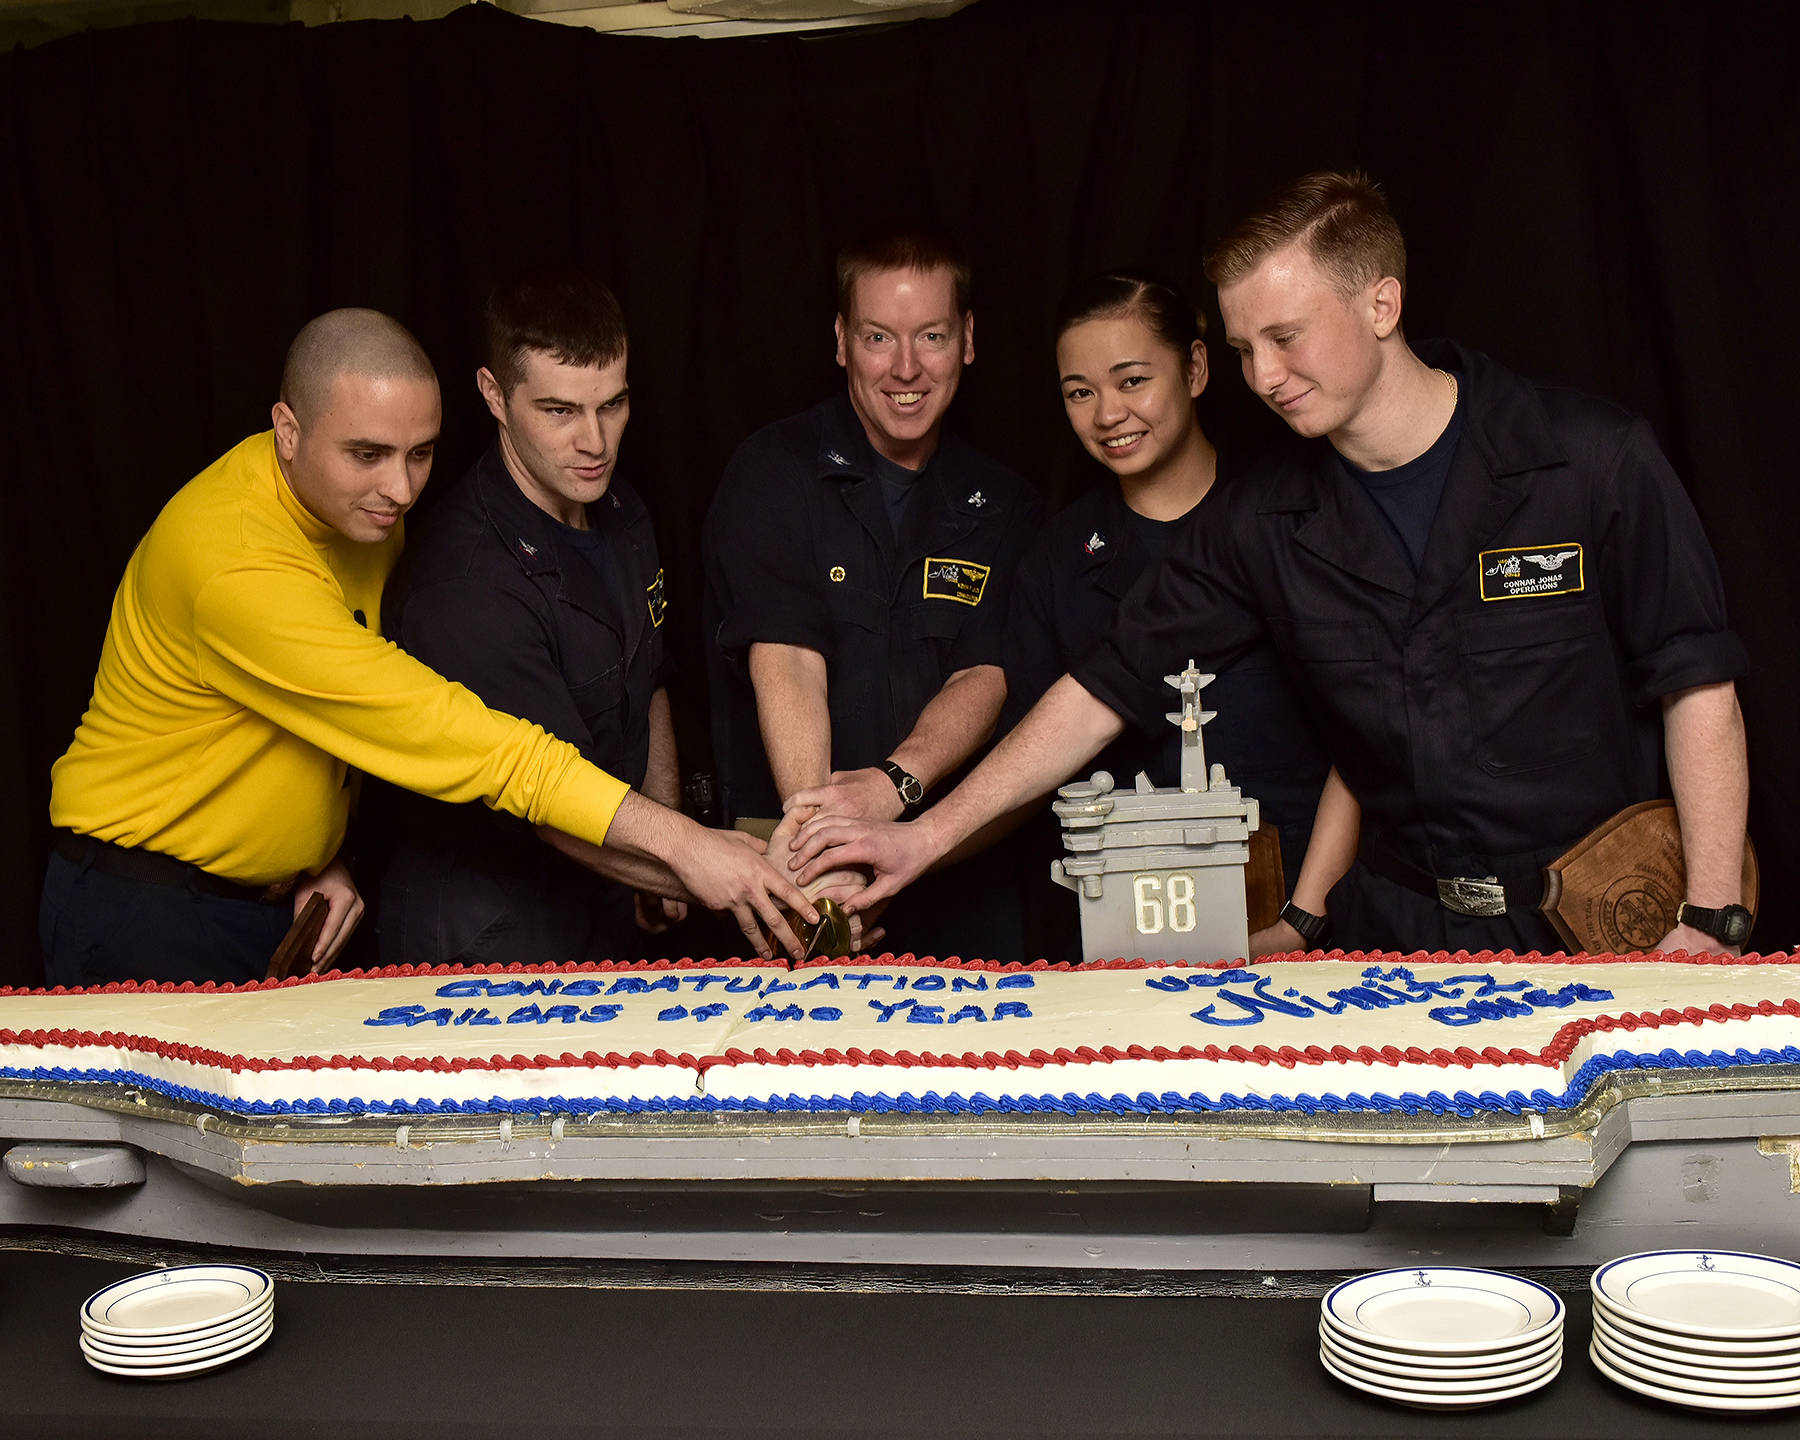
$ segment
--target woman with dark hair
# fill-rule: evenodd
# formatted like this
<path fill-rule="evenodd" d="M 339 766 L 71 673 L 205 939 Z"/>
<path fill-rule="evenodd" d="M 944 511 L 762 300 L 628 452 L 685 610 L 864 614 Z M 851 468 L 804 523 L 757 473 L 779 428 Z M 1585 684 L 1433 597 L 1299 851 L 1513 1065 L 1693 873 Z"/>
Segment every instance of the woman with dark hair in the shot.
<path fill-rule="evenodd" d="M 1142 574 L 1160 564 L 1187 526 L 1206 523 L 1208 495 L 1228 478 L 1228 467 L 1200 424 L 1195 405 L 1209 380 L 1203 318 L 1175 287 L 1148 275 L 1120 271 L 1088 279 L 1067 294 L 1056 318 L 1056 359 L 1066 414 L 1079 441 L 1109 473 L 1050 520 L 1021 568 L 1013 600 L 1007 662 L 1008 699 L 1001 729 L 1010 728 L 1076 660 L 1105 638 L 1120 600 Z M 1253 913 L 1252 953 L 1320 948 L 1327 893 L 1354 857 L 1358 815 L 1272 648 L 1266 642 L 1219 673 L 1202 699 L 1218 715 L 1205 732 L 1207 759 L 1224 764 L 1230 780 L 1260 802 L 1264 829 L 1277 833 L 1289 905 L 1279 920 Z M 1087 768 L 1109 770 L 1126 787 L 1141 770 L 1160 788 L 1179 784 L 1179 735 L 1160 715 L 1141 716 Z M 1177 672 L 1189 657 L 1171 654 L 1166 669 Z M 1318 813 L 1316 852 L 1303 870 Z M 1073 925 L 1073 898 L 1060 913 Z"/>

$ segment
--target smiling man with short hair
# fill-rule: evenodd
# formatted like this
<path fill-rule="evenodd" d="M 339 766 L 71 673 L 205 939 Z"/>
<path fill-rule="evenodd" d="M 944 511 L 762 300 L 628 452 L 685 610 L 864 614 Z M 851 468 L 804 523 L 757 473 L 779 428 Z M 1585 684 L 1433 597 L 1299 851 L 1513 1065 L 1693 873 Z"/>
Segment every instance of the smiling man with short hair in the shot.
<path fill-rule="evenodd" d="M 945 428 L 945 418 L 975 349 L 968 266 L 944 238 L 928 231 L 890 227 L 851 243 L 839 257 L 835 355 L 848 380 L 842 392 L 812 409 L 764 428 L 741 445 L 726 470 L 703 532 L 714 743 L 728 821 L 751 826 L 772 823 L 788 802 L 836 814 L 892 819 L 911 812 L 987 742 L 1005 697 L 1001 647 L 1013 572 L 1037 528 L 1040 506 L 1029 486 Z M 886 917 L 891 945 L 924 953 L 1013 958 L 1021 943 L 1017 892 L 1003 858 L 989 856 L 913 895 Z"/>

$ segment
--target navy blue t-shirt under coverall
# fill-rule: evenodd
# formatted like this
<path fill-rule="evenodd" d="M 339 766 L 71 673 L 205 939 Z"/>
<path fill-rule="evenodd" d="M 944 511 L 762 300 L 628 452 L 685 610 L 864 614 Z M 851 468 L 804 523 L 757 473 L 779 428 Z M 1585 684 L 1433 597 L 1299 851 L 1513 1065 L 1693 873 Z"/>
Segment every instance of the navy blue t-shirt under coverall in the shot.
<path fill-rule="evenodd" d="M 1019 557 L 1036 532 L 1041 505 L 1025 482 L 948 431 L 918 478 L 895 535 L 867 436 L 844 391 L 830 400 L 759 431 L 741 446 L 728 465 L 705 525 L 706 612 L 715 753 L 727 819 L 779 817 L 781 806 L 764 753 L 746 657 L 752 643 L 778 643 L 817 650 L 826 661 L 833 770 L 879 766 L 907 735 L 953 673 L 976 665 L 1001 665 L 1010 588 Z M 1017 896 L 1009 865 L 989 855 L 925 878 L 896 900 L 886 914 L 890 949 L 973 958 L 1016 959 L 1019 943 Z"/>
<path fill-rule="evenodd" d="M 648 767 L 650 697 L 667 679 L 662 575 L 650 517 L 637 492 L 619 478 L 588 509 L 589 531 L 566 527 L 524 497 L 496 450 L 490 450 L 427 518 L 383 595 L 383 633 L 446 677 L 469 686 L 489 707 L 530 720 L 578 748 L 590 762 L 636 787 Z M 379 917 L 381 956 L 385 963 L 536 963 L 639 958 L 645 941 L 634 925 L 631 891 L 575 864 L 540 839 L 528 823 L 478 804 L 452 805 L 392 789 L 379 797 L 393 827 L 395 850 L 382 878 Z"/>
<path fill-rule="evenodd" d="M 1542 865 L 1620 809 L 1660 793 L 1661 696 L 1744 674 L 1747 655 L 1727 625 L 1720 574 L 1692 506 L 1646 424 L 1613 404 L 1566 390 L 1536 386 L 1473 351 L 1421 345 L 1420 358 L 1460 374 L 1463 429 L 1420 568 L 1415 571 L 1391 525 L 1323 440 L 1285 446 L 1219 495 L 1221 513 L 1189 532 L 1153 581 L 1127 599 L 1109 641 L 1073 671 L 1080 683 L 1123 714 L 1141 714 L 1171 655 L 1193 653 L 1204 669 L 1222 668 L 1269 638 L 1315 712 L 1335 763 L 1363 806 L 1363 848 L 1376 847 L 1435 877 L 1490 876 L 1525 886 Z M 1530 908 L 1487 919 L 1462 916 L 1387 878 L 1357 872 L 1333 897 L 1334 944 L 1390 949 L 1558 948 L 1548 924 Z"/>

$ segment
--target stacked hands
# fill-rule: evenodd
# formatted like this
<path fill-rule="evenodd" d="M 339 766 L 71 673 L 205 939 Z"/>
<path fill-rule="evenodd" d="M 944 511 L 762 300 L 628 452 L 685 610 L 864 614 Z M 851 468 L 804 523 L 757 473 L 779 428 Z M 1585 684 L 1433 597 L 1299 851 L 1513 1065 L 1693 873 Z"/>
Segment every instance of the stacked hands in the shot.
<path fill-rule="evenodd" d="M 839 775 L 829 785 L 795 795 L 787 804 L 785 816 L 766 842 L 742 831 L 700 830 L 701 840 L 670 866 L 690 898 L 712 909 L 730 912 L 759 955 L 769 959 L 777 946 L 796 962 L 808 957 L 808 947 L 795 930 L 793 919 L 815 926 L 822 917 L 812 902 L 829 898 L 843 906 L 851 921 L 851 953 L 863 953 L 886 936 L 877 923 L 881 901 L 897 887 L 893 885 L 871 900 L 866 893 L 871 878 L 867 870 L 840 863 L 812 863 L 799 875 L 802 862 L 793 849 L 802 827 L 822 813 L 820 797 L 834 796 Z M 658 906 L 667 922 L 679 919 L 686 909 L 680 902 L 640 894 L 640 920 L 656 920 Z M 892 785 L 879 770 L 871 772 L 893 796 Z M 804 858 L 812 861 L 816 848 Z"/>

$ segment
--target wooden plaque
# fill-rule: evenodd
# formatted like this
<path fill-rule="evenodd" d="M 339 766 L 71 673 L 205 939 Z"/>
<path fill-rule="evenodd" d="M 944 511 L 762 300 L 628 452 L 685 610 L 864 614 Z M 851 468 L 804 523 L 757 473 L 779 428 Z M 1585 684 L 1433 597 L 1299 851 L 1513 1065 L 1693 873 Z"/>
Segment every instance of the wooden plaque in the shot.
<path fill-rule="evenodd" d="M 328 904 L 322 894 L 314 892 L 309 898 L 271 959 L 266 977 L 269 981 L 285 979 L 298 963 L 303 974 L 311 969 L 311 954 L 328 914 Z"/>
<path fill-rule="evenodd" d="M 1287 899 L 1279 830 L 1265 822 L 1249 836 L 1249 855 L 1245 875 L 1246 907 L 1249 934 L 1254 934 L 1276 922 Z"/>
<path fill-rule="evenodd" d="M 1674 925 L 1685 891 L 1685 866 L 1674 802 L 1660 799 L 1628 807 L 1594 830 L 1545 869 L 1545 897 L 1540 908 L 1571 953 L 1620 954 L 1652 950 Z M 1759 897 L 1759 871 L 1754 851 L 1746 837 L 1743 867 L 1743 903 L 1755 915 Z"/>

